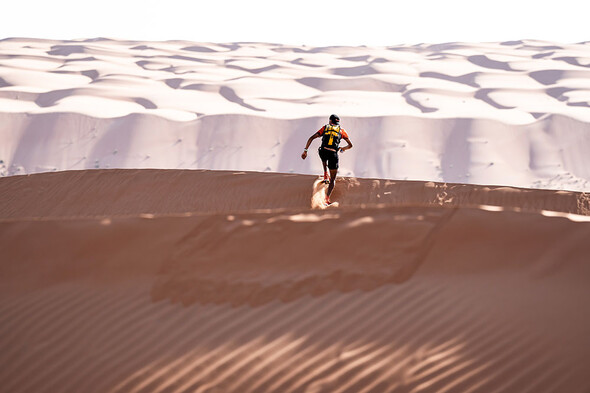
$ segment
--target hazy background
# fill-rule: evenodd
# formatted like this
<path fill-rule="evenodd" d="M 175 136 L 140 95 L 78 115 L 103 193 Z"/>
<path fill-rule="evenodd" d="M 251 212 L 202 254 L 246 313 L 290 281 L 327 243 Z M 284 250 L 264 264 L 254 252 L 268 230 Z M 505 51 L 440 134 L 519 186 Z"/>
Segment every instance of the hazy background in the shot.
<path fill-rule="evenodd" d="M 234 1 L 230 0 L 122 0 L 105 0 L 94 2 L 71 0 L 22 0 L 8 2 L 3 8 L 6 13 L 0 26 L 0 38 L 21 37 L 68 39 L 101 37 L 138 40 L 165 40 L 178 39 L 206 42 L 267 42 L 316 46 L 329 45 L 386 45 L 460 41 L 472 42 L 535 39 L 567 43 L 574 43 L 589 40 L 588 25 L 590 2 L 581 0 L 501 0 L 491 1 L 453 0 L 445 1 L 433 0 L 389 1 L 366 0 L 353 2 L 300 0 L 296 2 L 279 2 L 275 0 Z"/>

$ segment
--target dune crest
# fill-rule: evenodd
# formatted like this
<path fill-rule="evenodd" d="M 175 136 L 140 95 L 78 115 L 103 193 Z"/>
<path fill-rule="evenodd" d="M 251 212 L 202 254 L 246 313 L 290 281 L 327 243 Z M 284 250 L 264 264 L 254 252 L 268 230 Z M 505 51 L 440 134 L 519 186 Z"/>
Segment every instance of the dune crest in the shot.
<path fill-rule="evenodd" d="M 0 205 L 0 216 L 2 220 L 111 217 L 150 216 L 174 216 L 245 212 L 283 212 L 303 210 L 322 206 L 325 196 L 325 187 L 316 176 L 290 174 L 224 171 L 164 170 L 149 169 L 133 170 L 111 169 L 105 170 L 69 171 L 0 178 L 0 199 L 10 202 Z M 499 210 L 510 210 L 539 213 L 545 211 L 568 213 L 578 215 L 590 215 L 590 195 L 581 192 L 527 189 L 499 186 L 485 186 L 462 184 L 339 177 L 331 198 L 345 208 L 384 207 L 389 206 L 495 207 Z"/>

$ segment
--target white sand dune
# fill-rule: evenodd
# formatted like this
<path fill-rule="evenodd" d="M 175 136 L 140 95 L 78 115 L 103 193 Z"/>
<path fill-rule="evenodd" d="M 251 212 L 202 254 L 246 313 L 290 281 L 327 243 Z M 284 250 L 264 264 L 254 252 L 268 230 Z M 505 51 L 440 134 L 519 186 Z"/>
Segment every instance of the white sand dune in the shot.
<path fill-rule="evenodd" d="M 77 169 L 114 168 L 169 168 L 260 171 L 307 174 L 318 174 L 322 167 L 314 156 L 304 162 L 298 157 L 307 137 L 321 127 L 332 112 L 338 113 L 356 146 L 342 160 L 342 175 L 357 177 L 414 180 L 590 191 L 590 81 L 590 43 L 560 44 L 536 41 L 518 41 L 480 44 L 458 43 L 385 47 L 331 47 L 315 48 L 255 43 L 134 42 L 103 39 L 64 41 L 13 38 L 0 41 L 0 174 L 8 175 Z"/>
<path fill-rule="evenodd" d="M 95 170 L 59 172 L 1 178 L 0 231 L 0 383 L 3 391 L 18 392 L 338 392 L 588 392 L 589 319 L 585 309 L 589 298 L 590 206 L 584 193 L 436 183 L 342 178 L 337 186 L 340 209 L 310 210 L 314 177 L 290 174 L 162 170 Z"/>

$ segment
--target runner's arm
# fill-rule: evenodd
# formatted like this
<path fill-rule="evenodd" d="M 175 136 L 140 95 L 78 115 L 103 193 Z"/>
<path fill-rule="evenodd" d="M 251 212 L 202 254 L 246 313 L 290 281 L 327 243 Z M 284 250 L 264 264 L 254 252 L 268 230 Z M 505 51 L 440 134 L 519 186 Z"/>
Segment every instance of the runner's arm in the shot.
<path fill-rule="evenodd" d="M 352 149 L 353 145 L 348 137 L 343 137 L 343 138 L 347 143 L 348 145 L 342 148 L 340 148 L 340 152 L 344 152 L 346 150 Z"/>
<path fill-rule="evenodd" d="M 317 132 L 311 136 L 309 138 L 307 142 L 303 152 L 301 156 L 303 160 L 304 159 L 305 159 L 307 155 L 307 151 L 309 147 L 313 140 L 321 136 L 320 133 L 320 131 Z"/>

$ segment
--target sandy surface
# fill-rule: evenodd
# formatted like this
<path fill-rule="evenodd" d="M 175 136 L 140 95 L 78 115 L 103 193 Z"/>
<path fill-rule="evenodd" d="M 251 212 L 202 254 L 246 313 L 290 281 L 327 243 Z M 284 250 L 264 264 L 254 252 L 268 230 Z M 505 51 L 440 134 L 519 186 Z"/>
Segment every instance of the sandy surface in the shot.
<path fill-rule="evenodd" d="M 585 193 L 419 182 L 341 178 L 336 187 L 339 209 L 313 209 L 315 176 L 266 173 L 159 170 L 101 170 L 64 172 L 0 178 L 0 268 L 0 390 L 8 392 L 544 392 L 588 392 L 590 318 L 586 310 L 589 297 L 590 218 Z"/>
<path fill-rule="evenodd" d="M 304 161 L 298 159 L 307 138 L 324 124 L 331 113 L 338 112 L 355 146 L 342 162 L 341 173 L 347 176 L 384 179 L 415 180 L 584 191 L 590 191 L 590 45 L 526 41 L 475 44 L 469 43 L 381 47 L 336 47 L 314 48 L 255 43 L 214 44 L 179 41 L 155 42 L 133 42 L 104 39 L 57 41 L 22 38 L 0 40 L 0 175 L 10 175 L 74 169 L 119 168 L 146 168 L 238 170 L 307 174 L 318 174 L 322 167 L 316 158 Z"/>
<path fill-rule="evenodd" d="M 590 45 L 526 41 L 378 47 L 302 47 L 255 43 L 135 42 L 100 39 L 70 41 L 12 38 L 0 42 L 0 392 L 202 392 L 350 393 L 407 392 L 580 392 L 590 392 L 590 317 L 586 311 L 590 295 L 590 196 L 590 107 Z M 322 167 L 314 153 L 305 161 L 299 157 L 308 137 L 326 123 L 329 114 L 338 113 L 355 147 L 341 156 L 340 176 L 332 197 L 340 207 L 323 207 L 325 187 L 317 179 Z"/>

